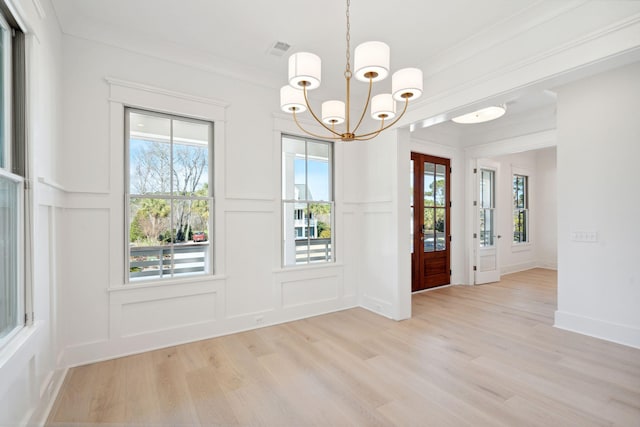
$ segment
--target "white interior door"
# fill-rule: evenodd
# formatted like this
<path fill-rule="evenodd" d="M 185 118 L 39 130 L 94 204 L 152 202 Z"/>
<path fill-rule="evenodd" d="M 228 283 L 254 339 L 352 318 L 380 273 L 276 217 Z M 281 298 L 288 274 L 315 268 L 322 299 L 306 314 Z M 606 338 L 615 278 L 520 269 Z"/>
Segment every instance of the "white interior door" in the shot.
<path fill-rule="evenodd" d="M 474 283 L 479 284 L 500 281 L 500 269 L 498 245 L 498 241 L 501 236 L 497 234 L 497 186 L 499 174 L 499 164 L 491 161 L 482 159 L 477 161 L 476 174 L 476 230 L 475 235 L 476 251 L 476 262 L 474 268 L 475 278 Z"/>

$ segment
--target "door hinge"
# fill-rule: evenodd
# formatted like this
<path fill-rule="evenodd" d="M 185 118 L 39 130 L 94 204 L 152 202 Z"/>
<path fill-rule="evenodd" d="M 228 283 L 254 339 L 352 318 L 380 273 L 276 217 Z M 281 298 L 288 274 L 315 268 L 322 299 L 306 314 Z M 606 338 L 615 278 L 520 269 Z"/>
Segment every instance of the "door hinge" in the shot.
<path fill-rule="evenodd" d="M 474 174 L 478 173 L 477 172 L 477 168 L 474 168 L 473 171 Z"/>
<path fill-rule="evenodd" d="M 475 266 L 473 266 L 473 271 L 477 271 L 477 267 Z"/>
<path fill-rule="evenodd" d="M 31 313 L 25 313 L 24 316 L 24 321 L 26 325 L 27 325 L 33 322 L 34 317 L 34 313 L 33 312 Z"/>
<path fill-rule="evenodd" d="M 476 239 L 477 237 L 477 233 L 473 233 L 473 238 Z"/>
<path fill-rule="evenodd" d="M 450 270 L 450 277 L 452 274 L 452 270 Z"/>
<path fill-rule="evenodd" d="M 450 173 L 452 173 L 452 167 L 450 167 L 449 170 Z"/>
<path fill-rule="evenodd" d="M 474 201 L 473 204 L 473 206 L 477 206 L 477 201 Z"/>
<path fill-rule="evenodd" d="M 451 243 L 452 239 L 452 236 L 451 235 L 449 237 Z"/>
<path fill-rule="evenodd" d="M 452 207 L 452 202 L 450 200 L 450 207 Z"/>

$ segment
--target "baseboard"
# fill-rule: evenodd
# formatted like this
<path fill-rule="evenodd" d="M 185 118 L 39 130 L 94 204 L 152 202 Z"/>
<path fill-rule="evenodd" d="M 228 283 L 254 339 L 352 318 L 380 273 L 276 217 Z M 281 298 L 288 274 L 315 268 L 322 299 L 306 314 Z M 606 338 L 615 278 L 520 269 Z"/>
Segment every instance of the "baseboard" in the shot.
<path fill-rule="evenodd" d="M 533 261 L 523 263 L 510 265 L 501 267 L 501 275 L 510 274 L 528 270 L 538 267 L 538 263 Z"/>
<path fill-rule="evenodd" d="M 67 373 L 69 370 L 65 368 L 54 371 L 49 377 L 42 389 L 41 396 L 38 405 L 34 410 L 27 423 L 28 426 L 36 426 L 41 427 L 45 426 L 48 417 L 54 405 Z"/>
<path fill-rule="evenodd" d="M 257 325 L 253 314 L 185 327 L 184 326 L 125 337 L 121 337 L 70 346 L 64 349 L 61 366 L 71 368 L 84 365 L 142 353 L 189 343 L 267 327 L 331 313 L 357 307 L 356 296 L 346 296 L 339 300 L 317 302 L 294 308 L 277 312 L 265 312 L 262 323 Z"/>
<path fill-rule="evenodd" d="M 557 264 L 557 260 L 550 261 L 548 260 L 539 260 L 537 264 L 537 267 L 546 269 L 555 270 L 557 271 L 558 267 Z"/>
<path fill-rule="evenodd" d="M 640 349 L 640 328 L 605 321 L 556 310 L 554 327 L 609 341 L 631 347 Z"/>

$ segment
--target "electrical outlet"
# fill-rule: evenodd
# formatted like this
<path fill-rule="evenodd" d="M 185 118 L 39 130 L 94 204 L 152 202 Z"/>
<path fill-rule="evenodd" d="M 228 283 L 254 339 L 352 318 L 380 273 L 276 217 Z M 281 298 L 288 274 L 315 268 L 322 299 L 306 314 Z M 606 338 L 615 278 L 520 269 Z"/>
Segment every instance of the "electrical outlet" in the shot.
<path fill-rule="evenodd" d="M 572 241 L 579 242 L 583 242 L 594 243 L 598 241 L 598 235 L 597 231 L 572 231 L 570 237 Z"/>

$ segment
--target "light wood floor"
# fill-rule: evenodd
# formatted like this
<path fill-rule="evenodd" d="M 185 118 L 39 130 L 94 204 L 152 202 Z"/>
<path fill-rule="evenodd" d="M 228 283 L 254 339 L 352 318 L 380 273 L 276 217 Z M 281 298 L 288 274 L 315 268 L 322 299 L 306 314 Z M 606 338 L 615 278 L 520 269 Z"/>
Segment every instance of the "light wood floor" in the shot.
<path fill-rule="evenodd" d="M 556 273 L 538 269 L 506 276 L 498 283 L 473 287 L 449 287 L 413 296 L 413 319 L 396 323 L 360 308 L 71 369 L 51 413 L 48 426 L 93 425 L 205 425 L 336 426 L 340 425 L 461 426 L 594 426 L 607 425 L 640 426 L 640 351 L 551 327 L 556 303 Z"/>

